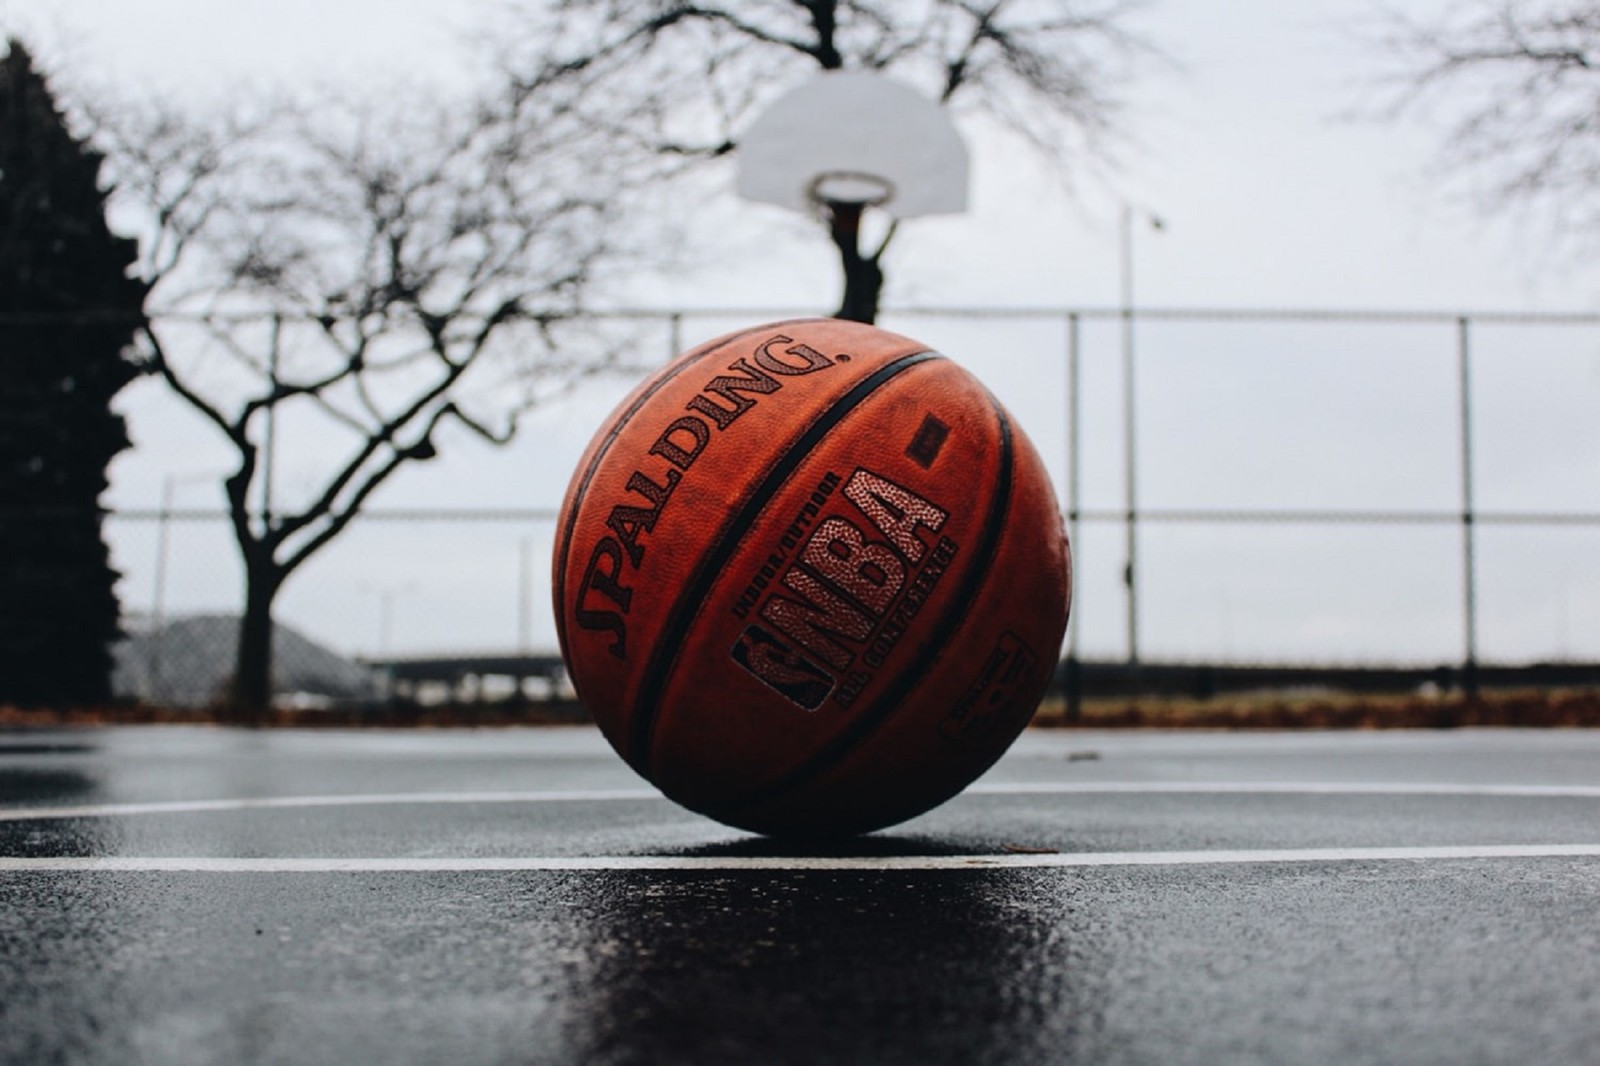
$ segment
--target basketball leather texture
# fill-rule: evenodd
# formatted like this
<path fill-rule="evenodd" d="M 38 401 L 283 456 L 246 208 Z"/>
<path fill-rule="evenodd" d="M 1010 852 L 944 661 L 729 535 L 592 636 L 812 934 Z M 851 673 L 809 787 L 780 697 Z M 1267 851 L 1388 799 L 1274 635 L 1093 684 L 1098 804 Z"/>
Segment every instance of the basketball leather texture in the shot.
<path fill-rule="evenodd" d="M 766 834 L 823 836 L 867 832 L 916 816 L 955 795 L 999 758 L 1029 721 L 1054 670 L 1067 619 L 1071 576 L 1067 538 L 1045 468 L 1016 422 L 967 370 L 914 340 L 865 325 L 821 318 L 780 322 L 722 336 L 687 352 L 641 383 L 610 416 L 582 457 L 563 501 L 554 556 L 554 598 L 563 655 L 579 697 L 612 745 L 633 768 L 679 804 L 728 824 Z"/>

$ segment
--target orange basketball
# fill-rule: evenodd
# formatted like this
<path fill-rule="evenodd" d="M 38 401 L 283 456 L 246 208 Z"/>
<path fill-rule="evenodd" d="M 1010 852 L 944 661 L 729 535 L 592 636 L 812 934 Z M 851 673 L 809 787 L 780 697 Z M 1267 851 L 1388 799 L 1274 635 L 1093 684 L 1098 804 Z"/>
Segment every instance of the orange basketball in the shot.
<path fill-rule="evenodd" d="M 1070 556 L 1062 523 L 1043 463 L 1014 420 L 968 371 L 918 342 L 873 327 L 836 320 L 795 320 L 732 333 L 687 351 L 626 397 L 589 446 L 565 495 L 557 536 L 553 588 L 562 651 L 577 693 L 613 746 L 635 770 L 679 803 L 727 824 L 768 834 L 830 835 L 870 831 L 917 815 L 957 794 L 1000 756 L 1029 721 L 1056 666 L 1070 599 Z"/>

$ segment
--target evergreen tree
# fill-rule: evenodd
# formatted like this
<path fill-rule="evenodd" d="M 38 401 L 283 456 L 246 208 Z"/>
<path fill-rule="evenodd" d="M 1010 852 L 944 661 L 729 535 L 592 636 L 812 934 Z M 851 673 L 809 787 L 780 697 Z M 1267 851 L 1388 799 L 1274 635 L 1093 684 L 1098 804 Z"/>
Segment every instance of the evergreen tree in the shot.
<path fill-rule="evenodd" d="M 95 702 L 110 696 L 111 644 L 119 634 L 118 608 L 98 498 L 107 486 L 107 465 L 129 442 L 122 418 L 109 408 L 112 398 L 137 372 L 123 354 L 141 320 L 146 284 L 128 277 L 136 242 L 111 235 L 105 219 L 105 194 L 98 185 L 101 157 L 73 136 L 29 53 L 13 39 L 0 63 L 0 704 L 67 705 Z"/>

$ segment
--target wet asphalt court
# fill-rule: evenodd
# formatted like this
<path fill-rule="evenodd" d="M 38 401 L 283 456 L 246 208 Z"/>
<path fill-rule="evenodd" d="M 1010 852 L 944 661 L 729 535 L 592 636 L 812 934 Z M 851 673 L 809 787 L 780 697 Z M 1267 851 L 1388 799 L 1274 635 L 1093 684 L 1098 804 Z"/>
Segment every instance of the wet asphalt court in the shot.
<path fill-rule="evenodd" d="M 278 732 L 156 728 L 0 734 L 0 1060 L 7 1062 L 607 1063 L 611 1062 L 1600 1063 L 1600 732 L 1493 731 L 1285 734 L 1029 732 L 981 783 L 944 807 L 895 829 L 826 848 L 787 846 L 719 827 L 654 796 L 588 728 L 439 732 Z"/>

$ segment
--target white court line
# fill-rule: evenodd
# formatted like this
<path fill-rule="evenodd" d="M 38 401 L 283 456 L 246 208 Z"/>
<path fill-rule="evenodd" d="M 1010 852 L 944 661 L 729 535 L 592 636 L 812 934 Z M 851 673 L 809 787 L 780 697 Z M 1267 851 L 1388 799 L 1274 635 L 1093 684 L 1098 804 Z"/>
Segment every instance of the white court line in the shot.
<path fill-rule="evenodd" d="M 663 799 L 662 793 L 650 788 L 595 790 L 487 791 L 321 795 L 170 801 L 76 806 L 0 809 L 0 822 L 161 814 L 221 812 L 351 806 L 596 802 Z"/>
<path fill-rule="evenodd" d="M 1161 867 L 1217 865 L 1600 857 L 1600 844 L 1577 845 L 1490 845 L 1292 849 L 909 856 L 628 856 L 401 858 L 259 858 L 111 856 L 101 857 L 0 857 L 0 873 L 151 873 L 188 872 L 233 874 L 314 873 L 393 873 L 655 871 L 723 872 L 732 871 L 938 871 L 988 869 L 1054 869 L 1104 867 Z"/>
<path fill-rule="evenodd" d="M 338 807 L 412 805 L 573 803 L 657 800 L 665 798 L 657 790 L 642 788 L 516 791 L 478 791 L 289 796 L 0 809 L 0 822 L 6 822 L 148 815 Z M 1286 782 L 1118 782 L 1026 783 L 980 783 L 966 789 L 964 795 L 1065 795 L 1132 794 L 1230 795 L 1241 794 L 1297 795 L 1375 795 L 1540 798 L 1600 798 L 1600 786 L 1503 784 L 1342 782 L 1316 783 Z"/>
<path fill-rule="evenodd" d="M 1600 798 L 1600 785 L 1544 785 L 1522 784 L 1345 782 L 1138 782 L 1005 783 L 976 784 L 965 791 L 970 794 L 1013 795 L 1040 794 L 1258 794 L 1305 795 L 1379 795 Z"/>

